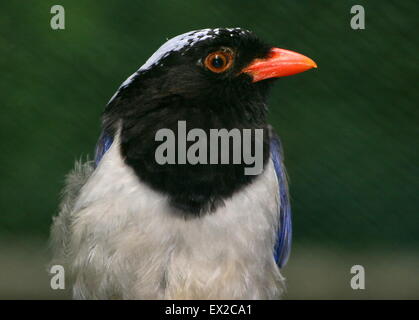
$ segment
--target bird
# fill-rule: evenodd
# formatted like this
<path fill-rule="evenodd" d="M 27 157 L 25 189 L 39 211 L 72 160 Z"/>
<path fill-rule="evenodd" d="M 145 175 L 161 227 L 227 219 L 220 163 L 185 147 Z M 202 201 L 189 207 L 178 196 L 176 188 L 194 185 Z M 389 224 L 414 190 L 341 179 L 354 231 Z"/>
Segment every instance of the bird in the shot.
<path fill-rule="evenodd" d="M 64 266 L 67 280 L 71 282 L 73 299 L 281 299 L 286 291 L 286 282 L 281 270 L 286 264 L 291 250 L 292 232 L 291 206 L 281 141 L 267 119 L 269 94 L 276 79 L 318 67 L 315 62 L 302 54 L 272 46 L 261 40 L 254 32 L 241 28 L 208 28 L 188 32 L 167 40 L 138 70 L 122 83 L 105 107 L 94 159 L 76 162 L 74 169 L 67 175 L 58 214 L 53 219 L 51 228 L 52 264 Z M 264 138 L 258 142 L 263 148 L 263 168 L 259 174 L 244 174 L 245 163 L 156 164 L 156 150 L 162 141 L 156 141 L 156 133 L 165 128 L 176 132 L 179 122 L 184 120 L 188 129 L 199 128 L 207 133 L 213 129 L 240 129 L 262 130 Z"/>

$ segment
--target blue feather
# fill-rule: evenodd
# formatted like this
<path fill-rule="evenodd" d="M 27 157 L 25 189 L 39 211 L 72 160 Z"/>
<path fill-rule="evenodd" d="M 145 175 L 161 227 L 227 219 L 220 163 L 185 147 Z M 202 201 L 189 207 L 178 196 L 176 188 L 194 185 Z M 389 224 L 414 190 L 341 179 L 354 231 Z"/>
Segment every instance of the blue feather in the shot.
<path fill-rule="evenodd" d="M 277 176 L 279 187 L 279 192 L 280 204 L 278 209 L 279 219 L 279 228 L 276 242 L 274 250 L 274 257 L 277 264 L 280 268 L 284 267 L 286 264 L 291 251 L 292 233 L 292 220 L 291 209 L 288 190 L 287 179 L 284 164 L 283 166 L 282 149 L 281 143 L 278 136 L 274 135 L 271 138 L 270 145 L 271 157 L 273 161 L 275 170 Z"/>
<path fill-rule="evenodd" d="M 99 138 L 98 142 L 96 146 L 95 159 L 95 163 L 96 167 L 97 167 L 102 158 L 111 146 L 113 142 L 113 137 L 103 132 L 102 133 Z"/>

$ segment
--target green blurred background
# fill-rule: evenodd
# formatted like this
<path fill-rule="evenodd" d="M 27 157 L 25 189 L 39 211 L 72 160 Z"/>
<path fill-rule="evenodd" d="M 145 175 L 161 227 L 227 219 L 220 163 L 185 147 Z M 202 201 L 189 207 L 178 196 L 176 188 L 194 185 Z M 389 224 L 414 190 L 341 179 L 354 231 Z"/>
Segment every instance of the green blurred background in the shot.
<path fill-rule="evenodd" d="M 294 219 L 294 246 L 290 262 L 283 272 L 288 279 L 289 298 L 344 298 L 419 298 L 419 250 L 418 89 L 418 1 L 295 1 L 291 0 L 251 1 L 123 1 L 119 0 L 95 1 L 39 1 L 2 1 L 0 5 L 1 137 L 0 178 L 0 298 L 68 298 L 68 291 L 60 292 L 49 290 L 49 278 L 45 270 L 48 257 L 47 242 L 51 217 L 56 214 L 64 176 L 72 167 L 75 160 L 92 154 L 99 131 L 99 119 L 102 110 L 121 82 L 136 70 L 166 39 L 187 31 L 206 27 L 239 26 L 252 30 L 270 43 L 305 54 L 317 62 L 318 70 L 279 80 L 270 101 L 270 120 L 282 137 L 289 175 Z M 66 29 L 55 31 L 50 28 L 50 7 L 55 4 L 62 4 L 66 11 Z M 366 289 L 354 291 L 349 285 L 351 265 L 362 264 L 366 271 Z M 366 15 L 366 30 L 352 30 L 350 8 L 356 4 L 364 5 Z"/>

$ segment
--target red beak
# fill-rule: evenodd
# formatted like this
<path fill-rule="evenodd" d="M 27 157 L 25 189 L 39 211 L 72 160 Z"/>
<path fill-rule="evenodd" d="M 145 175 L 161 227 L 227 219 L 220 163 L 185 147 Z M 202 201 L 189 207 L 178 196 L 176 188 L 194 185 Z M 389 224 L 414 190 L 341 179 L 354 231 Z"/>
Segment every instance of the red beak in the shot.
<path fill-rule="evenodd" d="M 309 58 L 296 52 L 278 48 L 272 48 L 269 54 L 268 58 L 255 60 L 241 71 L 250 74 L 253 78 L 253 82 L 257 82 L 266 79 L 292 75 L 306 71 L 312 68 L 317 68 L 317 64 Z"/>

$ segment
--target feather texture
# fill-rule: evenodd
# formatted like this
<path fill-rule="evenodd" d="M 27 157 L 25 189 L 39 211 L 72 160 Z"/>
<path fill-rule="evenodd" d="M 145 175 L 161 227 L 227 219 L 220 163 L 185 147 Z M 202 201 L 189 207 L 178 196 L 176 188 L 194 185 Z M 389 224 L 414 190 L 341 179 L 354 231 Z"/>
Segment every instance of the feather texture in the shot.
<path fill-rule="evenodd" d="M 283 157 L 282 146 L 279 138 L 272 130 L 270 146 L 271 157 L 274 164 L 275 172 L 278 180 L 279 188 L 279 198 L 280 198 L 278 211 L 279 217 L 279 228 L 274 252 L 275 260 L 280 268 L 284 267 L 288 260 L 290 254 L 292 241 L 292 218 L 286 173 L 283 161 Z"/>
<path fill-rule="evenodd" d="M 74 297 L 80 299 L 278 299 L 284 291 L 284 280 L 272 256 L 278 225 L 278 185 L 272 161 L 268 161 L 265 171 L 248 186 L 229 199 L 213 213 L 198 218 L 186 219 L 178 215 L 170 205 L 166 196 L 151 189 L 140 180 L 121 158 L 118 137 L 116 137 L 94 171 L 89 163 L 87 174 L 78 168 L 73 172 L 66 191 L 71 191 L 59 215 L 54 221 L 52 236 L 56 254 L 54 263 L 64 265 L 72 280 Z"/>

